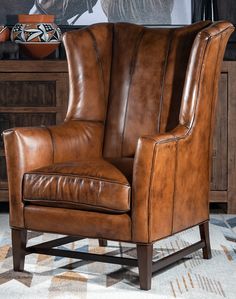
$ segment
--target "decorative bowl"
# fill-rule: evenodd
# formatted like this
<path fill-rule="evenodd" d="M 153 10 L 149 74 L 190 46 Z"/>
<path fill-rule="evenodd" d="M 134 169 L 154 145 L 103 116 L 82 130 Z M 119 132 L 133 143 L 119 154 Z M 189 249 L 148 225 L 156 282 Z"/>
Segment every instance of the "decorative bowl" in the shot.
<path fill-rule="evenodd" d="M 9 28 L 3 25 L 0 25 L 0 42 L 4 42 L 8 40 L 9 40 L 10 34 L 10 30 L 8 29 Z"/>
<path fill-rule="evenodd" d="M 46 42 L 42 43 L 34 42 L 20 42 L 18 43 L 20 48 L 27 56 L 37 59 L 42 59 L 48 56 L 56 50 L 60 44 L 60 42 Z"/>
<path fill-rule="evenodd" d="M 21 49 L 25 52 L 25 54 L 31 57 L 36 58 L 42 59 L 46 57 L 56 50 L 59 45 L 61 41 L 61 33 L 60 29 L 57 25 L 53 23 L 54 16 L 48 15 L 18 15 L 19 22 L 12 27 L 11 36 L 11 40 L 19 44 Z M 51 20 L 53 22 L 47 22 Z"/>
<path fill-rule="evenodd" d="M 55 19 L 55 17 L 54 15 L 40 14 L 19 14 L 18 17 L 18 22 L 21 23 L 53 23 Z"/>

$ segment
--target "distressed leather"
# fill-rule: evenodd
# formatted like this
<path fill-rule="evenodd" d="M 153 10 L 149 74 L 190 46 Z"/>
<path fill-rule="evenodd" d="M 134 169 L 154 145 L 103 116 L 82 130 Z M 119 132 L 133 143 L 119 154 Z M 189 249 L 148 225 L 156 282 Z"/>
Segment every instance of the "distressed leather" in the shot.
<path fill-rule="evenodd" d="M 46 128 L 15 128 L 4 133 L 10 193 L 10 223 L 12 227 L 125 241 L 147 244 L 207 220 L 209 216 L 208 205 L 210 164 L 215 108 L 221 63 L 227 41 L 234 28 L 230 23 L 223 21 L 211 24 L 207 21 L 180 28 L 147 28 L 137 25 L 121 23 L 96 24 L 83 29 L 65 33 L 63 38 L 68 60 L 70 92 L 67 115 L 64 124 Z M 95 210 L 87 206 L 94 204 L 97 187 L 88 183 L 84 202 L 75 190 L 80 186 L 86 161 L 91 161 L 86 167 L 86 173 L 104 187 L 104 192 L 95 205 Z M 55 165 L 62 178 L 60 198 L 55 194 Z M 114 179 L 113 172 L 119 173 L 119 189 L 117 181 L 111 189 L 103 184 L 104 175 L 109 181 Z M 107 161 L 110 169 L 101 174 L 103 168 L 92 164 L 94 160 Z M 71 184 L 70 177 L 72 168 L 76 170 Z M 109 209 L 109 213 L 101 209 L 102 205 Z M 131 192 L 131 205 L 129 201 L 128 192 Z M 35 201 L 40 194 L 40 203 Z M 80 205 L 86 203 L 86 209 Z M 57 205 L 62 200 L 63 206 Z M 41 183 L 47 178 L 47 183 Z"/>
<path fill-rule="evenodd" d="M 99 211 L 118 213 L 124 213 L 130 211 L 130 186 L 125 176 L 116 168 L 111 164 L 101 159 L 96 159 L 92 160 L 84 160 L 76 162 L 64 163 L 59 163 L 48 166 L 24 174 L 23 185 L 23 199 L 26 203 L 51 206 L 72 208 L 77 209 Z"/>
<path fill-rule="evenodd" d="M 50 208 L 41 206 L 27 205 L 24 210 L 25 229 L 54 233 L 67 234 L 75 236 L 85 236 L 91 238 L 102 238 L 111 240 L 130 241 L 131 239 L 131 220 L 128 214 L 110 214 L 104 213 L 69 209 L 52 207 Z"/>
<path fill-rule="evenodd" d="M 165 237 L 205 221 L 209 218 L 210 163 L 214 117 L 221 63 L 228 38 L 233 29 L 230 24 L 221 22 L 212 25 L 200 32 L 195 39 L 189 60 L 183 92 L 180 112 L 179 125 L 168 133 L 143 137 L 139 139 L 134 164 L 132 220 L 132 240 L 151 242 Z"/>

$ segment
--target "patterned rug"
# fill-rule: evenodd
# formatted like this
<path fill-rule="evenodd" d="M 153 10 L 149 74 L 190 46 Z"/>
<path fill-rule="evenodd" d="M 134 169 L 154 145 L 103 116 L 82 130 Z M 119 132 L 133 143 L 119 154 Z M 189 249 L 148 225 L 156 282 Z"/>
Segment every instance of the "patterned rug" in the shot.
<path fill-rule="evenodd" d="M 67 258 L 51 257 L 43 255 L 31 254 L 26 257 L 25 272 L 12 272 L 12 256 L 10 236 L 10 231 L 8 227 L 8 214 L 0 214 L 0 298 L 23 299 L 51 298 L 104 299 L 128 298 L 132 299 L 147 298 L 164 299 L 181 298 L 222 299 L 227 298 L 236 299 L 236 215 L 211 215 L 210 233 L 213 258 L 209 260 L 203 260 L 201 251 L 196 252 L 174 266 L 160 272 L 153 277 L 151 291 L 140 291 L 137 268 L 76 260 Z M 110 242 L 106 248 L 98 247 L 98 241 L 89 239 L 75 242 L 59 248 L 68 248 L 85 252 L 98 253 L 108 253 L 115 256 L 136 257 L 135 247 L 131 244 L 114 242 Z M 193 228 L 169 238 L 156 243 L 154 253 L 155 260 L 199 240 L 198 228 Z M 29 244 L 33 245 L 40 242 L 50 240 L 58 236 L 29 232 Z"/>

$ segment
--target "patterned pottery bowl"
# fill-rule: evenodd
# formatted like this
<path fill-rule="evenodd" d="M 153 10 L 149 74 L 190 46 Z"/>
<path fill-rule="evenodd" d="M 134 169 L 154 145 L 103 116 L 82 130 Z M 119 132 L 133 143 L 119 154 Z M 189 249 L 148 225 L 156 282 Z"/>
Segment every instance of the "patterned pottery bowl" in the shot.
<path fill-rule="evenodd" d="M 11 40 L 19 44 L 21 49 L 25 52 L 25 54 L 32 57 L 41 59 L 46 57 L 56 50 L 59 45 L 61 41 L 61 32 L 58 26 L 53 23 L 54 16 L 44 15 L 21 15 L 17 18 L 22 22 L 15 24 L 11 32 Z M 42 21 L 44 22 L 38 22 L 37 20 Z M 47 22 L 51 20 L 53 22 Z"/>
<path fill-rule="evenodd" d="M 4 42 L 8 40 L 9 40 L 10 36 L 10 30 L 8 29 L 9 28 L 3 25 L 0 25 L 0 42 Z"/>
<path fill-rule="evenodd" d="M 42 44 L 42 43 L 33 42 L 31 43 L 25 42 L 20 42 L 18 43 L 20 48 L 25 54 L 26 55 L 32 58 L 38 59 L 42 59 L 45 58 L 51 54 L 57 49 L 60 44 L 60 42 L 46 42 Z"/>

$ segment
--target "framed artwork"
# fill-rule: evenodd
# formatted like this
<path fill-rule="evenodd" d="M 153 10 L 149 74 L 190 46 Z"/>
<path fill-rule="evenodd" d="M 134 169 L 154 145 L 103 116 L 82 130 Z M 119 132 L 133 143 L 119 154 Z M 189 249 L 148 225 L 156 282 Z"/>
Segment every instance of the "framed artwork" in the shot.
<path fill-rule="evenodd" d="M 192 19 L 191 10 L 191 0 L 117 0 L 119 1 L 111 0 L 1 0 L 0 20 L 0 24 L 12 25 L 17 22 L 17 14 L 51 14 L 55 15 L 55 21 L 58 25 L 65 26 L 79 26 L 102 22 L 131 22 L 139 24 L 152 25 L 179 25 L 190 24 Z"/>

